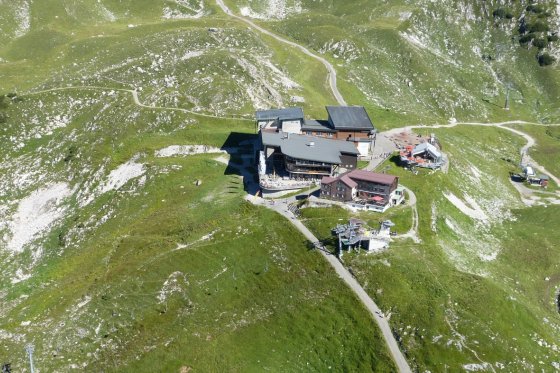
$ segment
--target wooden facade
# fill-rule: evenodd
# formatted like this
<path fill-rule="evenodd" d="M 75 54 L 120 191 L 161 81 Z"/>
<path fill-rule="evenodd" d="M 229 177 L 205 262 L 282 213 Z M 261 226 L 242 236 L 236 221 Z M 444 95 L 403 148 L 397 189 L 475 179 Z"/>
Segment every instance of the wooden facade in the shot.
<path fill-rule="evenodd" d="M 342 202 L 347 202 L 356 199 L 383 205 L 391 203 L 391 196 L 398 186 L 398 177 L 385 174 L 378 174 L 371 172 L 360 170 L 355 170 L 347 173 L 337 178 L 323 178 L 321 184 L 321 197 Z"/>

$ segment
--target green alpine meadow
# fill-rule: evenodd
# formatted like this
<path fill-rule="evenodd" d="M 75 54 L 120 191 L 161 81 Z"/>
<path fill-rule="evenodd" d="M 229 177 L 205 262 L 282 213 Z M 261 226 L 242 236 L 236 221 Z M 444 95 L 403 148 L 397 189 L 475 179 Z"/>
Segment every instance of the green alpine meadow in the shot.
<path fill-rule="evenodd" d="M 1 373 L 36 372 L 560 372 L 560 2 L 543 0 L 0 0 L 0 343 Z"/>

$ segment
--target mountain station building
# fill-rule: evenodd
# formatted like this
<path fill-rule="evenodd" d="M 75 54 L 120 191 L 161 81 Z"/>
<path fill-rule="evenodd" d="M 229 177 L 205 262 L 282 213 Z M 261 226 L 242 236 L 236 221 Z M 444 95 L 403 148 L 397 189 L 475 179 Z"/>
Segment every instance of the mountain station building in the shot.
<path fill-rule="evenodd" d="M 376 130 L 364 107 L 360 106 L 327 106 L 326 110 L 329 118 L 325 120 L 305 120 L 302 108 L 291 108 L 264 110 L 256 112 L 256 124 L 258 131 L 269 132 L 278 132 L 311 136 L 352 142 L 358 151 L 360 156 L 367 156 L 372 153 Z"/>
<path fill-rule="evenodd" d="M 259 183 L 264 193 L 271 193 L 283 190 L 299 189 L 308 186 L 313 183 L 319 183 L 323 177 L 337 175 L 357 168 L 358 149 L 350 142 L 291 133 L 261 131 L 259 138 L 260 142 L 260 149 L 258 157 L 258 163 Z"/>

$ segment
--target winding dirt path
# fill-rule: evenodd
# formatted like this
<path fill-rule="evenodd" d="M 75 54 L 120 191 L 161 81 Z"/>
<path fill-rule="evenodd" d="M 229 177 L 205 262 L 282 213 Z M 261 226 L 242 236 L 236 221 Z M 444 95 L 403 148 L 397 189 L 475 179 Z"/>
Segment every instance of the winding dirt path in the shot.
<path fill-rule="evenodd" d="M 539 164 L 534 159 L 530 157 L 528 153 L 529 149 L 535 145 L 537 141 L 533 137 L 526 133 L 516 129 L 509 127 L 501 126 L 497 126 L 523 137 L 527 140 L 527 144 L 521 148 L 520 153 L 523 156 L 537 169 L 541 172 L 548 175 L 555 182 L 557 186 L 560 186 L 560 179 L 549 171 L 543 166 Z"/>
<path fill-rule="evenodd" d="M 491 127 L 497 127 L 511 132 L 526 139 L 527 144 L 520 149 L 520 153 L 528 158 L 531 164 L 542 173 L 549 175 L 552 180 L 560 187 L 560 178 L 553 174 L 529 156 L 528 153 L 529 149 L 536 144 L 536 140 L 528 134 L 522 131 L 508 126 L 514 124 L 524 124 L 542 126 L 560 126 L 560 124 L 546 124 L 516 120 L 513 121 L 508 121 L 492 123 L 472 122 L 458 122 L 446 125 L 413 125 L 397 128 L 382 132 L 379 135 L 386 139 L 390 136 L 405 131 L 410 131 L 416 129 L 444 129 L 453 128 L 460 125 Z M 398 150 L 394 144 L 388 145 L 385 140 L 385 146 L 382 150 L 386 152 L 391 146 L 393 151 Z"/>
<path fill-rule="evenodd" d="M 408 204 L 412 209 L 413 214 L 412 217 L 412 224 L 410 229 L 407 233 L 395 236 L 395 238 L 408 238 L 412 239 L 416 243 L 421 243 L 421 240 L 419 236 L 418 228 L 419 220 L 417 206 L 417 199 L 415 194 L 413 191 L 401 184 L 406 191 L 408 195 Z"/>
<path fill-rule="evenodd" d="M 23 96 L 28 96 L 67 90 L 96 90 L 113 91 L 130 93 L 135 104 L 140 107 L 149 109 L 162 110 L 177 111 L 197 116 L 216 119 L 231 120 L 252 121 L 254 120 L 231 114 L 228 116 L 220 116 L 202 113 L 182 108 L 148 105 L 141 102 L 138 96 L 138 91 L 134 89 L 117 88 L 100 86 L 70 86 L 66 87 L 60 87 L 28 92 L 20 95 Z"/>
<path fill-rule="evenodd" d="M 239 20 L 247 24 L 258 31 L 288 45 L 298 49 L 307 55 L 321 62 L 326 68 L 328 72 L 328 78 L 330 87 L 333 95 L 339 105 L 346 106 L 347 104 L 342 95 L 339 91 L 337 85 L 337 74 L 332 64 L 324 58 L 313 53 L 308 49 L 294 42 L 288 40 L 278 35 L 259 26 L 250 20 L 234 14 L 223 2 L 223 0 L 216 0 L 216 2 L 227 15 L 231 17 Z"/>
<path fill-rule="evenodd" d="M 400 350 L 387 319 L 381 310 L 361 285 L 335 255 L 320 248 L 319 251 L 339 276 L 347 285 L 370 313 L 381 331 L 387 347 L 396 365 L 399 372 L 407 373 L 412 372 L 410 367 L 406 359 Z M 290 203 L 296 201 L 296 197 L 275 200 L 275 204 L 270 204 L 270 201 L 250 195 L 246 195 L 246 199 L 253 204 L 265 207 L 275 211 L 287 219 L 312 243 L 318 248 L 319 240 L 309 230 L 289 209 Z"/>

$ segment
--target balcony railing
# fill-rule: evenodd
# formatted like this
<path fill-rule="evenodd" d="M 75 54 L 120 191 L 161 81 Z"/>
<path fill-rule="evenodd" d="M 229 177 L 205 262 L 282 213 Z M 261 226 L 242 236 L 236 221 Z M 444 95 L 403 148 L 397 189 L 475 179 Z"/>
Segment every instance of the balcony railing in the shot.
<path fill-rule="evenodd" d="M 332 165 L 331 163 L 319 162 L 315 161 L 298 159 L 290 157 L 286 157 L 286 162 L 290 164 L 294 164 L 300 166 L 305 166 L 326 167 L 331 167 Z"/>
<path fill-rule="evenodd" d="M 327 168 L 323 167 L 298 167 L 295 165 L 287 163 L 286 165 L 286 169 L 290 172 L 295 172 L 314 173 L 318 173 L 330 175 L 331 171 L 330 167 Z"/>

